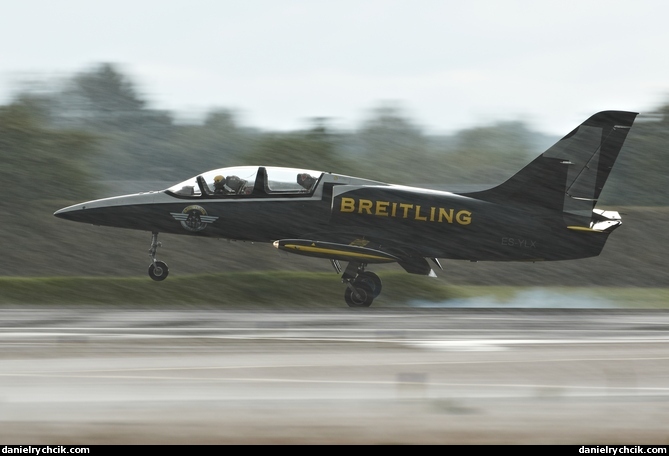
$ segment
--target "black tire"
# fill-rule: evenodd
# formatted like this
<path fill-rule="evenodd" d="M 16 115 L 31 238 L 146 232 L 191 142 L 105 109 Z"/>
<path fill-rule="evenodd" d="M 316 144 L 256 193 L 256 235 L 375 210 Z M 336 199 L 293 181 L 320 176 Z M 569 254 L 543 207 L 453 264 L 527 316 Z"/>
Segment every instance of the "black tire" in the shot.
<path fill-rule="evenodd" d="M 157 281 L 161 281 L 168 277 L 169 271 L 167 264 L 161 261 L 156 261 L 150 265 L 149 270 L 149 275 L 153 280 Z"/>
<path fill-rule="evenodd" d="M 368 307 L 372 304 L 374 297 L 373 292 L 369 285 L 363 282 L 352 284 L 359 296 L 356 296 L 348 286 L 345 291 L 345 298 L 346 302 L 349 307 Z"/>
<path fill-rule="evenodd" d="M 356 279 L 354 285 L 356 285 L 359 283 L 364 283 L 368 285 L 372 291 L 374 299 L 380 295 L 382 288 L 382 283 L 380 278 L 374 272 L 366 271 L 359 274 Z"/>

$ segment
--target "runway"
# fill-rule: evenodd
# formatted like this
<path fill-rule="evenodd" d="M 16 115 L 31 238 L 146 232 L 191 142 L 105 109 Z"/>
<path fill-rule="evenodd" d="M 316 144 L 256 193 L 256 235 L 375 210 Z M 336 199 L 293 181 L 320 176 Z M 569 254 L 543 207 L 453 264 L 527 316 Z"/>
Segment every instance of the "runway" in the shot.
<path fill-rule="evenodd" d="M 0 309 L 0 444 L 474 444 L 625 444 L 668 445 L 669 437 L 669 311 L 596 309 L 391 309 L 275 310 L 258 311 L 189 307 L 167 310 L 119 308 L 51 307 L 5 307 Z"/>

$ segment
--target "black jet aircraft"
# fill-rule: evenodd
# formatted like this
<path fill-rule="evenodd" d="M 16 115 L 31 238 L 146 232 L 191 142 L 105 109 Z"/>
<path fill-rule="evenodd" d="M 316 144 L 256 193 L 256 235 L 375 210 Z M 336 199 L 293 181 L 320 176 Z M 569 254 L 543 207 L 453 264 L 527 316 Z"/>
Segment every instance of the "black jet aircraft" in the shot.
<path fill-rule="evenodd" d="M 156 258 L 159 232 L 269 243 L 286 252 L 330 260 L 346 285 L 345 300 L 351 307 L 368 307 L 381 291 L 382 283 L 378 276 L 366 268 L 371 264 L 396 262 L 409 273 L 435 276 L 431 263 L 441 268 L 439 258 L 475 261 L 547 261 L 575 259 L 598 256 L 608 237 L 622 223 L 618 212 L 596 209 L 595 205 L 637 113 L 605 110 L 592 116 L 501 185 L 482 191 L 457 193 L 396 185 L 326 172 L 266 166 L 244 166 L 223 168 L 206 172 L 164 190 L 95 200 L 63 208 L 55 213 L 56 217 L 92 224 L 152 232 L 149 274 L 157 282 L 168 277 L 168 266 Z"/>

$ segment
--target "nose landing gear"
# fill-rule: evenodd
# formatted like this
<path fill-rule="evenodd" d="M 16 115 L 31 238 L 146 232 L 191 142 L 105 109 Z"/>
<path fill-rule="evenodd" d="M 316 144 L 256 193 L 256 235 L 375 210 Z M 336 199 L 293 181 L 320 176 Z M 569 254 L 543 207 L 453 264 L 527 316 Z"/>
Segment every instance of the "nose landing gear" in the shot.
<path fill-rule="evenodd" d="M 149 267 L 148 273 L 151 278 L 156 281 L 161 281 L 168 277 L 169 271 L 167 264 L 165 262 L 156 260 L 156 256 L 157 248 L 163 244 L 158 241 L 158 232 L 153 232 L 152 235 L 151 248 L 150 246 L 149 254 L 152 259 L 152 263 Z"/>

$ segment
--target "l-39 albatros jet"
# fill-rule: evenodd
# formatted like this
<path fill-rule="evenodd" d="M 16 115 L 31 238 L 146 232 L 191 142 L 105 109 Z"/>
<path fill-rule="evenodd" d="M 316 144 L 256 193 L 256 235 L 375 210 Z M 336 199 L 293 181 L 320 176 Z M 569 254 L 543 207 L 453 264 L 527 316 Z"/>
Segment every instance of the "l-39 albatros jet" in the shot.
<path fill-rule="evenodd" d="M 345 299 L 350 307 L 368 307 L 381 291 L 382 283 L 378 276 L 365 268 L 371 264 L 396 262 L 409 273 L 435 276 L 431 263 L 441 268 L 438 258 L 477 261 L 547 261 L 575 259 L 598 256 L 611 232 L 622 224 L 618 212 L 595 209 L 595 205 L 637 113 L 605 110 L 592 116 L 505 182 L 485 191 L 456 193 L 396 185 L 326 172 L 266 166 L 245 166 L 222 168 L 206 172 L 164 190 L 89 201 L 58 210 L 54 216 L 89 224 L 141 230 L 152 233 L 149 274 L 157 282 L 168 277 L 168 266 L 156 258 L 159 232 L 248 241 L 273 243 L 274 247 L 287 252 L 330 260 L 346 286 Z"/>

